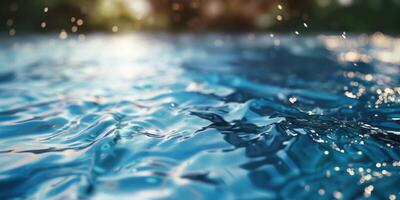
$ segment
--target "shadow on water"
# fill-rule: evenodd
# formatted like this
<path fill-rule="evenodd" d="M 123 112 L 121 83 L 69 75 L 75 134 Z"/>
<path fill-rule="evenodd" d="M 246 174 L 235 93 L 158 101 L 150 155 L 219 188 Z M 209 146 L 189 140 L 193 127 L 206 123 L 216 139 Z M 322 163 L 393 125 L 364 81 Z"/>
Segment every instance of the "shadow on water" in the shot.
<path fill-rule="evenodd" d="M 216 129 L 223 135 L 225 140 L 237 148 L 244 148 L 246 157 L 258 159 L 241 164 L 242 169 L 248 170 L 248 176 L 257 187 L 271 191 L 277 191 L 281 197 L 298 198 L 310 198 L 326 192 L 334 193 L 339 183 L 344 185 L 340 190 L 351 198 L 361 198 L 364 194 L 362 189 L 356 188 L 350 189 L 345 186 L 358 181 L 351 170 L 374 167 L 375 163 L 391 163 L 400 158 L 398 152 L 400 124 L 396 119 L 389 119 L 399 111 L 399 105 L 393 104 L 376 110 L 372 106 L 376 95 L 367 91 L 366 95 L 356 99 L 349 98 L 343 95 L 343 89 L 355 82 L 344 76 L 347 72 L 363 74 L 379 74 L 373 63 L 357 62 L 338 62 L 334 54 L 322 46 L 296 54 L 290 51 L 290 47 L 278 47 L 252 48 L 236 46 L 226 49 L 211 49 L 207 50 L 210 59 L 223 58 L 226 51 L 235 56 L 207 68 L 207 60 L 188 61 L 183 63 L 184 67 L 192 71 L 218 77 L 211 80 L 223 85 L 235 88 L 235 92 L 223 98 L 224 102 L 246 104 L 234 114 L 240 115 L 233 119 L 228 118 L 230 113 L 218 114 L 212 111 L 191 113 L 194 115 L 212 122 L 206 129 Z M 388 178 L 391 184 L 399 184 L 397 178 Z M 361 84 L 372 85 L 364 80 L 357 80 Z M 295 97 L 297 102 L 289 102 L 291 97 Z M 348 169 L 344 174 L 337 168 Z M 225 67 L 224 71 L 220 71 L 219 66 Z M 396 168 L 393 173 L 399 173 Z M 365 185 L 363 180 L 360 185 Z M 362 177 L 362 173 L 357 174 Z"/>

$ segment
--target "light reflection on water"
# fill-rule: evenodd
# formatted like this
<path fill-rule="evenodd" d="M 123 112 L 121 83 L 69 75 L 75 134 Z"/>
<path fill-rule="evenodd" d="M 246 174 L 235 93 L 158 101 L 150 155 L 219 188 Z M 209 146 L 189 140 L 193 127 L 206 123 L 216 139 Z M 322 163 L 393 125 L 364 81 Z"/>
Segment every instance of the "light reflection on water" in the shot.
<path fill-rule="evenodd" d="M 195 35 L 136 34 L 115 36 L 103 35 L 89 35 L 85 41 L 52 39 L 40 36 L 25 36 L 1 40 L 0 55 L 0 196 L 4 198 L 17 197 L 72 199 L 82 198 L 161 199 L 181 198 L 210 199 L 274 199 L 278 198 L 299 199 L 325 199 L 340 198 L 351 199 L 365 197 L 386 198 L 399 196 L 399 166 L 400 72 L 398 56 L 400 39 L 377 34 L 370 36 L 335 36 L 303 37 L 256 35 Z"/>

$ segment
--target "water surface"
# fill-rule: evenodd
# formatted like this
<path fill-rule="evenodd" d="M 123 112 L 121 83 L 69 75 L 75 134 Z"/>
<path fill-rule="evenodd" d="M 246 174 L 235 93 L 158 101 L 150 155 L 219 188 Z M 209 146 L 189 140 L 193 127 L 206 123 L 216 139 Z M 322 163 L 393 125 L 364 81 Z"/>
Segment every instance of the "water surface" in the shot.
<path fill-rule="evenodd" d="M 112 35 L 91 34 L 83 41 L 73 37 L 64 41 L 52 36 L 20 36 L 12 38 L 2 37 L 0 43 L 0 193 L 1 199 L 219 199 L 392 199 L 400 197 L 400 58 L 400 39 L 376 34 L 372 36 L 302 36 L 258 34 L 228 35 L 219 34 L 203 35 L 134 34 Z"/>

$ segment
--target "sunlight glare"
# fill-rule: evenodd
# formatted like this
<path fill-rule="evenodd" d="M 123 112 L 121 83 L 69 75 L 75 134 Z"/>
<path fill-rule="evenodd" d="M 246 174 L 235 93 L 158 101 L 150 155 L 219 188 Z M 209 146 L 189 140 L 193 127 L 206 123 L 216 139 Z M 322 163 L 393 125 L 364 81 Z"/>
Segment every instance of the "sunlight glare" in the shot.
<path fill-rule="evenodd" d="M 146 0 L 124 0 L 124 2 L 136 17 L 140 18 L 144 17 L 150 13 L 151 8 L 149 4 Z"/>

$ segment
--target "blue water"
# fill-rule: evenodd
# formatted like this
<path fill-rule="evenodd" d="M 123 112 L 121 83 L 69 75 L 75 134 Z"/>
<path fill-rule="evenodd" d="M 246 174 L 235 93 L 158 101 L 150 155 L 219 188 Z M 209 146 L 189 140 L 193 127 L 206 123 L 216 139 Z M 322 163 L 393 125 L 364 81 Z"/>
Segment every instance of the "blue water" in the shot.
<path fill-rule="evenodd" d="M 200 35 L 138 34 L 112 35 L 90 34 L 83 40 L 73 37 L 63 41 L 52 35 L 34 36 L 0 37 L 0 199 L 256 199 L 400 199 L 400 39 L 382 35 L 326 36 L 302 36 L 258 34 L 227 35 L 221 34 Z"/>

